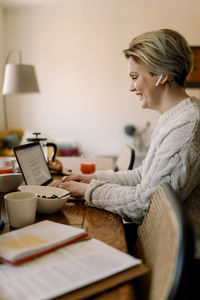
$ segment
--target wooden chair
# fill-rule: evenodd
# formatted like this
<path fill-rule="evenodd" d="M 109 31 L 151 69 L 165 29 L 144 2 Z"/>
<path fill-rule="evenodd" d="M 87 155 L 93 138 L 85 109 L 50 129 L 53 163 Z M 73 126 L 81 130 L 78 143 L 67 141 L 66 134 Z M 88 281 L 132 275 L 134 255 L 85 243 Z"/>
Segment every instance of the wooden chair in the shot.
<path fill-rule="evenodd" d="M 192 297 L 193 288 L 191 287 L 193 271 L 192 272 L 194 249 L 194 240 L 192 232 L 183 212 L 181 203 L 177 196 L 169 184 L 160 184 L 152 196 L 148 210 L 143 222 L 138 229 L 138 236 L 134 253 L 134 255 L 141 258 L 150 269 L 150 273 L 146 276 L 142 277 L 139 283 L 140 289 L 140 295 L 139 299 L 152 300 L 172 300 L 197 299 Z"/>
<path fill-rule="evenodd" d="M 126 145 L 122 147 L 118 156 L 116 162 L 114 170 L 117 171 L 132 170 L 133 168 L 134 163 L 135 159 L 135 150 L 131 147 L 128 145 Z"/>

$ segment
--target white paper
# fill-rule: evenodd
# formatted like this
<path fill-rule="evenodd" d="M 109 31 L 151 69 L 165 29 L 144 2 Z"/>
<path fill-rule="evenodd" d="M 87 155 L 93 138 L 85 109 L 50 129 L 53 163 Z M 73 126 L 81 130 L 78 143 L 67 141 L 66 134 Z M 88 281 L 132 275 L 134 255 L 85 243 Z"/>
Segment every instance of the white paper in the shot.
<path fill-rule="evenodd" d="M 51 299 L 107 277 L 141 263 L 141 260 L 137 259 L 106 244 L 96 239 L 89 239 L 91 240 L 84 241 L 66 246 L 33 260 L 17 266 L 14 266 L 6 264 L 0 264 L 0 300 L 40 300 Z"/>
<path fill-rule="evenodd" d="M 29 226 L 0 235 L 0 256 L 8 260 L 14 261 L 30 255 L 36 253 L 40 252 L 43 250 L 51 248 L 56 245 L 58 245 L 71 240 L 84 234 L 85 233 L 84 229 L 62 224 L 47 220 L 45 220 Z"/>

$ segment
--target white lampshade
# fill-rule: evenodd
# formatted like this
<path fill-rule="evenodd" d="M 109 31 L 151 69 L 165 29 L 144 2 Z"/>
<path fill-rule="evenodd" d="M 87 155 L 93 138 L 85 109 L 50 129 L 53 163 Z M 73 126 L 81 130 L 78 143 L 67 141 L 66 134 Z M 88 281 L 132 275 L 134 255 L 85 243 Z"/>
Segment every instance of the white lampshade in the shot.
<path fill-rule="evenodd" d="M 35 72 L 34 66 L 30 65 L 20 64 L 14 64 L 8 63 L 10 64 L 6 64 L 5 68 L 3 85 L 2 94 L 5 95 L 11 94 L 26 93 L 30 93 L 39 92 L 39 89 L 36 77 Z"/>

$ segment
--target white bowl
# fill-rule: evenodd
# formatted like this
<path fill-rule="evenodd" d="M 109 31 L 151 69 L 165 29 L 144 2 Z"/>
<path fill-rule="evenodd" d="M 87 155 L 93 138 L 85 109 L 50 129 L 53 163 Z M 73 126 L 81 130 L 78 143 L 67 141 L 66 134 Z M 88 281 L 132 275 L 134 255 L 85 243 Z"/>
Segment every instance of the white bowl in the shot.
<path fill-rule="evenodd" d="M 6 174 L 0 174 L 0 192 L 1 192 L 5 193 L 17 190 L 18 186 L 23 183 L 23 177 L 21 173 L 10 173 Z"/>
<path fill-rule="evenodd" d="M 49 197 L 53 195 L 57 195 L 59 197 L 64 196 L 69 191 L 62 189 L 58 188 L 49 186 L 27 185 L 22 185 L 17 188 L 21 191 L 32 192 L 33 192 L 37 193 L 38 197 L 37 198 L 37 212 L 41 213 L 46 214 L 54 213 L 55 212 L 64 206 L 65 203 L 70 196 L 70 195 L 67 196 L 60 199 L 58 198 L 48 198 Z M 47 198 L 44 198 L 41 196 L 46 196 Z"/>

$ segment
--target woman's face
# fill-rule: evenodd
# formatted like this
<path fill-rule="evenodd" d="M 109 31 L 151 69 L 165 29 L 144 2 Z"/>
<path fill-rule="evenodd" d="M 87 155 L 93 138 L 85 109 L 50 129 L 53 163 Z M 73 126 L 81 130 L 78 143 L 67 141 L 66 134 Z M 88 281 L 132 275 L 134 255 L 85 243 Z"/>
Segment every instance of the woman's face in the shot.
<path fill-rule="evenodd" d="M 128 69 L 131 80 L 130 92 L 136 92 L 134 93 L 138 96 L 141 103 L 142 108 L 146 108 L 153 109 L 159 112 L 159 108 L 161 104 L 160 101 L 161 92 L 160 83 L 157 87 L 156 85 L 156 81 L 157 82 L 160 76 L 161 75 L 156 75 L 152 76 L 148 71 L 147 72 L 143 65 L 136 63 L 134 59 L 131 57 L 128 58 Z"/>

